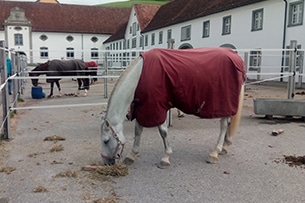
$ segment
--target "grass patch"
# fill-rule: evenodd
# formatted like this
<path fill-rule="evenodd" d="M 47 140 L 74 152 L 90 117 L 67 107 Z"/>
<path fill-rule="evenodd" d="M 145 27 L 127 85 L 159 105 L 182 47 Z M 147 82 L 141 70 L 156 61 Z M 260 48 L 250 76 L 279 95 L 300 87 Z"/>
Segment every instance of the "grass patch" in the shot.
<path fill-rule="evenodd" d="M 24 99 L 20 97 L 18 97 L 17 100 L 19 102 L 24 102 Z"/>

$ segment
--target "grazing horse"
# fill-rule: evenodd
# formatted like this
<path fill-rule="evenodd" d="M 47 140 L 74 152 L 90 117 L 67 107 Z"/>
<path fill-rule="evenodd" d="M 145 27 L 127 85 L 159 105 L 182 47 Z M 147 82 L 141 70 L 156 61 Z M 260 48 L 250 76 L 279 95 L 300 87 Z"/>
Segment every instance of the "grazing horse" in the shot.
<path fill-rule="evenodd" d="M 49 93 L 48 97 L 54 96 L 53 95 L 54 82 L 57 86 L 60 93 L 61 91 L 60 85 L 59 83 L 60 77 L 56 78 L 53 78 L 54 77 L 61 76 L 87 76 L 88 74 L 87 70 L 88 70 L 86 63 L 81 60 L 51 60 L 39 65 L 32 70 L 29 74 L 30 77 L 36 77 L 40 75 L 52 76 L 53 77 L 52 78 L 46 78 L 47 83 L 50 83 L 50 95 Z M 89 78 L 78 78 L 78 88 L 79 90 L 84 89 L 86 93 L 89 88 Z M 37 87 L 38 83 L 38 79 L 31 79 L 32 81 L 32 85 Z M 83 88 L 81 87 L 82 83 L 84 83 L 84 87 Z"/>
<path fill-rule="evenodd" d="M 242 59 L 232 50 L 225 48 L 199 48 L 197 49 L 180 50 L 164 49 L 153 49 L 144 53 L 131 64 L 120 77 L 110 96 L 105 117 L 102 119 L 101 132 L 102 149 L 101 153 L 104 164 L 115 164 L 115 160 L 121 157 L 125 142 L 125 138 L 123 134 L 123 123 L 125 119 L 126 112 L 129 112 L 129 118 L 135 118 L 135 136 L 132 150 L 124 160 L 124 164 L 130 164 L 134 162 L 136 156 L 139 152 L 140 140 L 143 127 L 151 127 L 158 126 L 159 132 L 163 140 L 165 150 L 165 154 L 158 166 L 161 168 L 166 168 L 170 166 L 170 157 L 172 150 L 167 139 L 168 131 L 166 121 L 167 111 L 171 108 L 175 107 L 188 114 L 192 114 L 204 118 L 220 118 L 220 132 L 217 144 L 215 148 L 210 154 L 207 160 L 208 163 L 218 163 L 218 155 L 227 153 L 226 147 L 231 144 L 230 138 L 235 132 L 239 124 L 243 99 L 245 75 L 244 65 Z"/>

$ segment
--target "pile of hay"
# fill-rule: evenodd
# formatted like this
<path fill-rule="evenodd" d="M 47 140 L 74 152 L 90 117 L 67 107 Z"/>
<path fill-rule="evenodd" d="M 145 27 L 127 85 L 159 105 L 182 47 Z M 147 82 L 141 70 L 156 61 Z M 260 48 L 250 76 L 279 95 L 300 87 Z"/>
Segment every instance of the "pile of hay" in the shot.
<path fill-rule="evenodd" d="M 44 141 L 62 141 L 66 140 L 66 138 L 61 136 L 56 135 L 53 135 L 49 136 L 45 138 L 44 137 Z"/>
<path fill-rule="evenodd" d="M 93 171 L 97 173 L 98 174 L 106 176 L 124 176 L 128 175 L 128 167 L 124 164 L 106 165 L 98 165 L 92 164 L 94 165 L 89 165 L 82 168 L 82 170 L 87 171 Z"/>
<path fill-rule="evenodd" d="M 57 152 L 65 150 L 64 149 L 63 145 L 59 144 L 61 145 L 56 145 L 51 148 L 50 151 L 51 152 Z"/>
<path fill-rule="evenodd" d="M 17 169 L 15 167 L 7 166 L 3 166 L 5 167 L 1 167 L 0 170 L 1 173 L 5 173 L 9 175 L 10 174 Z"/>
<path fill-rule="evenodd" d="M 66 177 L 73 178 L 77 177 L 77 172 L 72 170 L 67 170 L 69 171 L 61 172 L 55 175 L 55 178 L 62 177 Z"/>
<path fill-rule="evenodd" d="M 48 192 L 48 191 L 45 187 L 41 186 L 38 186 L 32 190 L 34 191 L 32 192 L 37 193 Z"/>

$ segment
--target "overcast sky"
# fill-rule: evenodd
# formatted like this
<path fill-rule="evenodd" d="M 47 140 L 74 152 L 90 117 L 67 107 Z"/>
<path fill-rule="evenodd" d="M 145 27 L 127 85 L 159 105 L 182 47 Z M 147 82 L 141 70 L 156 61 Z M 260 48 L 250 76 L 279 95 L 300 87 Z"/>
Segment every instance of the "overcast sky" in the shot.
<path fill-rule="evenodd" d="M 107 3 L 123 1 L 127 1 L 125 0 L 56 0 L 60 2 L 61 3 L 66 4 L 70 4 L 87 5 L 94 5 Z M 12 1 L 23 1 L 34 2 L 37 0 L 9 0 Z"/>

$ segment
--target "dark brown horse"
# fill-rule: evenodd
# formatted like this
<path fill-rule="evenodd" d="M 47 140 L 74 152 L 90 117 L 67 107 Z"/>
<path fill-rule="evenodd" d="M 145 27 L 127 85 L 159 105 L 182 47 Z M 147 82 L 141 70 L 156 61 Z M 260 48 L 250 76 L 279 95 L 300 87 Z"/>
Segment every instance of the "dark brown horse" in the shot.
<path fill-rule="evenodd" d="M 50 83 L 50 94 L 47 96 L 49 97 L 53 96 L 53 92 L 54 84 L 55 82 L 57 86 L 59 91 L 61 91 L 60 85 L 59 83 L 60 77 L 56 78 L 52 77 L 63 76 L 88 76 L 88 68 L 85 62 L 81 60 L 51 60 L 39 65 L 30 72 L 29 71 L 29 76 L 31 77 L 35 77 L 41 75 L 51 76 L 52 78 L 48 78 L 46 79 L 47 83 Z M 78 88 L 79 90 L 83 89 L 87 91 L 88 89 L 89 91 L 89 78 L 77 78 L 78 82 Z M 38 79 L 31 79 L 32 81 L 33 86 L 37 86 L 38 84 Z M 83 82 L 84 86 L 82 88 L 81 86 Z"/>

